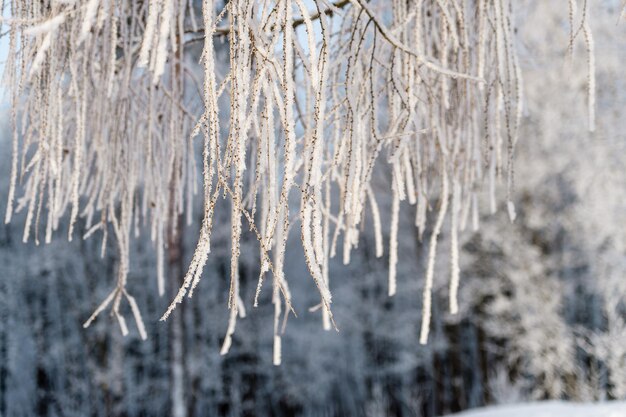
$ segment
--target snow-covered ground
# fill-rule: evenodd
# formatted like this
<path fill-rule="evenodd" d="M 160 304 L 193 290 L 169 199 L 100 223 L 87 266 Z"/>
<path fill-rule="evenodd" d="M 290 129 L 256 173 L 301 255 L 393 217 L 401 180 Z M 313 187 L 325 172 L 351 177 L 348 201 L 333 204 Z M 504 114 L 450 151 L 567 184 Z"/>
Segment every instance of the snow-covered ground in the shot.
<path fill-rule="evenodd" d="M 553 401 L 540 403 L 499 406 L 477 409 L 452 415 L 455 417 L 626 417 L 626 402 L 612 402 L 593 404 L 582 404 Z"/>

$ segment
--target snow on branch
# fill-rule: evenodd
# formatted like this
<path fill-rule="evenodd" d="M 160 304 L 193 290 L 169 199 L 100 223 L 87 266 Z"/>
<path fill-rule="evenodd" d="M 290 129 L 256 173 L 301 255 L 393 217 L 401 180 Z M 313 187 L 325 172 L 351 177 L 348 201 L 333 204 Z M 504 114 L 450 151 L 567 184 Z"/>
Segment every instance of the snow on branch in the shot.
<path fill-rule="evenodd" d="M 142 337 L 146 337 L 136 300 L 125 290 L 131 238 L 146 228 L 157 248 L 159 294 L 164 292 L 163 248 L 169 235 L 177 232 L 177 217 L 186 211 L 190 220 L 198 170 L 193 142 L 202 136 L 203 219 L 196 248 L 182 285 L 162 319 L 197 287 L 210 252 L 216 211 L 222 209 L 220 195 L 229 199 L 231 252 L 228 333 L 221 352 L 228 352 L 237 319 L 245 314 L 239 282 L 240 241 L 245 227 L 258 239 L 260 267 L 255 306 L 268 273 L 272 276 L 274 315 L 275 364 L 280 363 L 280 320 L 294 311 L 284 266 L 287 243 L 293 223 L 299 223 L 301 244 L 309 273 L 317 287 L 325 329 L 336 327 L 331 310 L 332 301 L 328 265 L 340 245 L 344 263 L 358 244 L 367 211 L 373 213 L 377 256 L 384 255 L 380 209 L 374 197 L 382 192 L 371 181 L 378 170 L 392 172 L 393 205 L 389 251 L 389 295 L 393 295 L 406 277 L 397 277 L 399 204 L 404 200 L 416 206 L 416 224 L 421 236 L 431 224 L 420 342 L 427 342 L 438 235 L 450 217 L 454 239 L 451 255 L 450 310 L 456 312 L 459 280 L 457 234 L 464 229 L 469 211 L 477 225 L 478 193 L 485 182 L 495 209 L 495 182 L 506 171 L 508 208 L 513 219 L 513 156 L 523 109 L 521 72 L 517 56 L 512 0 L 435 1 L 293 0 L 230 0 L 221 12 L 213 0 L 202 0 L 202 26 L 198 25 L 194 2 L 183 0 L 12 1 L 11 19 L 7 19 L 10 53 L 3 79 L 11 88 L 13 139 L 12 175 L 6 221 L 10 221 L 14 210 L 27 210 L 25 241 L 44 230 L 47 243 L 66 213 L 70 213 L 69 239 L 73 238 L 78 217 L 84 217 L 89 236 L 101 231 L 104 250 L 111 225 L 121 254 L 117 285 L 85 325 L 89 325 L 110 303 L 123 331 L 127 328 L 118 308 L 122 299 L 128 301 Z M 199 69 L 187 58 L 193 34 L 204 34 Z M 581 25 L 593 69 L 593 37 L 584 15 Z M 590 75 L 589 114 L 593 122 L 594 76 Z M 23 185 L 23 196 L 14 202 L 18 178 Z M 435 198 L 441 202 L 436 213 L 428 213 Z"/>

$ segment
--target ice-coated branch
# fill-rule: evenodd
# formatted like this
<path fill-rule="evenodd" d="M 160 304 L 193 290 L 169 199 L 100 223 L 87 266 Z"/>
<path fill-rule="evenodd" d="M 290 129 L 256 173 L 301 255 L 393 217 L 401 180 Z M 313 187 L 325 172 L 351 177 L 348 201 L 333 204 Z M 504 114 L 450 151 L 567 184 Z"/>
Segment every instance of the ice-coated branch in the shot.
<path fill-rule="evenodd" d="M 136 300 L 126 290 L 132 236 L 148 232 L 156 247 L 155 290 L 163 295 L 168 272 L 163 268 L 164 237 L 177 232 L 177 218 L 185 212 L 190 220 L 198 178 L 202 177 L 203 216 L 197 244 L 182 284 L 161 319 L 166 319 L 199 284 L 210 256 L 213 228 L 225 226 L 215 218 L 223 209 L 230 213 L 230 288 L 227 303 L 230 313 L 222 353 L 227 352 L 247 300 L 239 280 L 241 242 L 247 235 L 259 242 L 258 281 L 252 304 L 256 306 L 270 274 L 274 309 L 274 364 L 281 363 L 281 326 L 294 311 L 284 264 L 289 251 L 299 246 L 318 293 L 323 328 L 337 328 L 331 309 L 332 295 L 329 262 L 338 252 L 347 264 L 365 226 L 374 228 L 376 257 L 385 254 L 383 230 L 389 230 L 389 295 L 393 297 L 408 277 L 400 276 L 399 237 L 403 232 L 402 203 L 415 208 L 415 225 L 430 244 L 424 278 L 422 344 L 428 338 L 438 239 L 450 219 L 452 246 L 450 253 L 450 310 L 456 313 L 460 278 L 459 237 L 470 214 L 477 228 L 481 187 L 486 185 L 494 212 L 498 201 L 497 179 L 506 176 L 508 208 L 513 219 L 514 155 L 523 109 L 522 73 L 516 51 L 513 0 L 435 1 L 329 0 L 232 0 L 220 11 L 213 0 L 202 0 L 202 21 L 197 21 L 189 0 L 99 0 L 51 2 L 12 2 L 11 16 L 1 21 L 9 27 L 9 57 L 3 77 L 11 92 L 12 157 L 9 198 L 5 221 L 10 222 L 15 211 L 26 210 L 25 240 L 38 237 L 43 224 L 47 243 L 69 213 L 68 238 L 73 239 L 77 222 L 84 221 L 88 236 L 102 234 L 104 251 L 109 229 L 113 229 L 120 254 L 117 285 L 84 325 L 88 326 L 109 305 L 124 332 L 128 330 L 118 305 L 127 300 L 142 338 L 147 337 Z M 570 0 L 571 42 L 582 32 L 589 56 L 589 122 L 593 131 L 595 99 L 594 44 L 584 5 L 580 24 L 576 25 L 576 1 Z M 437 198 L 440 202 L 434 223 L 428 209 Z M 192 42 L 203 42 L 201 56 L 195 57 Z M 383 214 L 385 198 L 391 200 L 389 217 Z M 201 141 L 201 155 L 195 155 L 194 140 Z M 300 245 L 289 244 L 298 234 Z"/>

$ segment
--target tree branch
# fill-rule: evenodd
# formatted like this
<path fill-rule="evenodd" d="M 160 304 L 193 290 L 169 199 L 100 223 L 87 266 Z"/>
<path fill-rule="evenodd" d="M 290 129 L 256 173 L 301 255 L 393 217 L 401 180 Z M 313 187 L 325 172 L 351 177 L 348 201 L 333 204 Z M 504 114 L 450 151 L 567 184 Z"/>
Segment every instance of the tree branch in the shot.
<path fill-rule="evenodd" d="M 325 15 L 330 16 L 334 15 L 336 9 L 341 9 L 350 3 L 350 0 L 337 0 L 331 4 L 333 5 L 320 12 L 318 11 L 310 15 L 311 20 L 315 20 L 319 19 L 322 13 Z M 197 34 L 201 36 L 190 39 L 185 42 L 187 44 L 203 41 L 205 37 L 204 33 L 206 29 L 201 28 L 195 31 L 187 31 L 186 34 Z M 230 31 L 230 27 L 224 26 L 226 27 L 220 27 L 215 29 L 213 36 L 228 36 Z M 298 18 L 293 21 L 292 25 L 294 29 L 305 23 L 303 18 Z"/>

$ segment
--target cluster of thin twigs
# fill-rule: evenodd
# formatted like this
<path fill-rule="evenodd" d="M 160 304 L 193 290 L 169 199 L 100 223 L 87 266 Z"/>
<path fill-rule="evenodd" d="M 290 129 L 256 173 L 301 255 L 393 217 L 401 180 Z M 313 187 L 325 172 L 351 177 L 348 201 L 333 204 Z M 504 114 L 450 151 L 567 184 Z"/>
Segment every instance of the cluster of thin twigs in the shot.
<path fill-rule="evenodd" d="M 270 271 L 275 310 L 274 363 L 280 363 L 281 322 L 294 310 L 283 266 L 290 227 L 298 222 L 307 267 L 319 291 L 324 329 L 333 328 L 328 261 L 340 251 L 344 263 L 348 263 L 368 211 L 371 216 L 378 258 L 384 255 L 382 221 L 371 180 L 375 165 L 382 165 L 392 173 L 392 204 L 389 238 L 389 295 L 395 295 L 397 284 L 399 202 L 414 204 L 420 237 L 425 231 L 433 196 L 439 198 L 429 236 L 420 342 L 427 343 L 438 237 L 446 219 L 450 218 L 450 312 L 456 313 L 459 278 L 458 234 L 470 223 L 478 228 L 480 189 L 487 184 L 490 212 L 496 211 L 496 182 L 505 176 L 509 216 L 513 219 L 514 153 L 523 108 L 522 79 L 514 41 L 513 0 L 400 0 L 368 2 L 364 0 L 230 0 L 220 13 L 213 0 L 202 1 L 202 16 L 196 16 L 193 2 L 185 0 L 11 0 L 11 17 L 2 22 L 9 25 L 10 55 L 4 80 L 11 86 L 13 137 L 12 177 L 6 221 L 11 221 L 17 184 L 24 183 L 24 194 L 15 204 L 28 212 L 24 237 L 49 242 L 64 213 L 70 212 L 69 240 L 78 216 L 84 216 L 89 234 L 102 233 L 104 250 L 110 224 L 121 255 L 117 286 L 85 323 L 85 328 L 110 304 L 125 334 L 128 330 L 118 306 L 128 300 L 142 337 L 146 336 L 136 301 L 126 290 L 130 237 L 147 227 L 158 251 L 158 293 L 164 293 L 163 255 L 168 235 L 176 233 L 176 217 L 185 212 L 190 223 L 193 196 L 196 192 L 196 162 L 192 142 L 201 135 L 204 214 L 198 243 L 183 283 L 163 319 L 197 286 L 208 258 L 215 209 L 222 196 L 230 202 L 232 247 L 229 326 L 221 353 L 229 350 L 238 315 L 244 311 L 239 285 L 240 240 L 245 226 L 257 237 L 261 269 L 254 304 Z M 193 65 L 186 61 L 185 48 L 199 40 L 205 44 L 202 53 L 203 80 L 197 80 Z M 228 64 L 216 61 L 218 39 L 228 38 Z M 583 14 L 580 29 L 588 40 L 592 36 Z M 570 0 L 571 20 L 577 15 L 575 0 Z M 193 105 L 203 103 L 200 113 Z"/>

